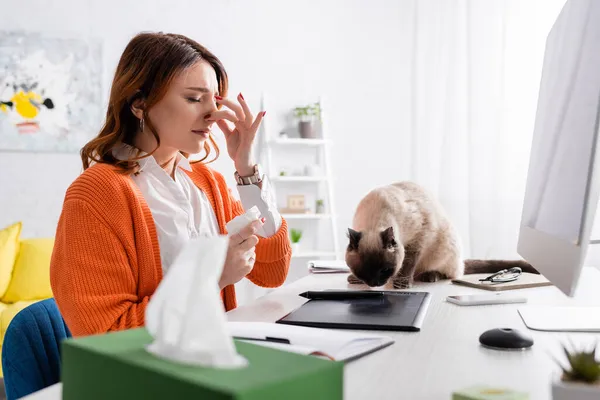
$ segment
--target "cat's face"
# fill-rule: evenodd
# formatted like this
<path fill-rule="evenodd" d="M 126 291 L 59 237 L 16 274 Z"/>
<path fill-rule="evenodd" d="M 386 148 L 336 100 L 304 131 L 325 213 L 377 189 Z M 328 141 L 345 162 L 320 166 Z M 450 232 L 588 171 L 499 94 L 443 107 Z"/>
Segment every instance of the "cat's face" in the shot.
<path fill-rule="evenodd" d="M 399 247 L 394 237 L 393 227 L 390 227 L 382 231 L 368 231 L 360 232 L 352 229 L 348 229 L 348 233 L 349 243 L 346 252 L 345 261 L 354 275 L 371 287 L 382 286 L 394 275 L 398 272 L 398 257 Z"/>

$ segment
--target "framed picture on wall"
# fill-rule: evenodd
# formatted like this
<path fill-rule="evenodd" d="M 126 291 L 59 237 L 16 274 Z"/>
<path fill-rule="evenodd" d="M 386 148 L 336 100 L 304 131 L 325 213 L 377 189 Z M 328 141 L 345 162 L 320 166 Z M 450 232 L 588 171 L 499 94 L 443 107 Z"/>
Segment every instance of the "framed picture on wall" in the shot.
<path fill-rule="evenodd" d="M 37 33 L 0 31 L 0 151 L 78 152 L 83 145 L 98 133 L 102 120 L 101 78 L 102 74 L 102 54 L 100 40 L 65 37 L 56 37 Z"/>

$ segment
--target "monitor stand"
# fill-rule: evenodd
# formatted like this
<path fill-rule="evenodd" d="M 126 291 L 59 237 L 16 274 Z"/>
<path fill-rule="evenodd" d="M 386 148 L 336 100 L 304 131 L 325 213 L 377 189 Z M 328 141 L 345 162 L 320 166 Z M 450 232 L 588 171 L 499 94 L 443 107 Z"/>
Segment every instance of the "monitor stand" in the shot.
<path fill-rule="evenodd" d="M 519 313 L 524 323 L 529 329 L 541 331 L 576 332 L 600 332 L 600 307 L 596 306 L 526 306 L 518 309 Z"/>
<path fill-rule="evenodd" d="M 562 300 L 559 300 L 559 304 L 551 305 L 531 305 L 519 307 L 518 312 L 525 325 L 531 330 L 557 332 L 600 332 L 600 296 L 597 295 L 600 288 L 600 273 L 599 268 L 590 266 L 600 264 L 600 253 L 593 255 L 593 259 L 587 258 L 581 271 L 577 292 L 574 298 L 570 298 L 561 293 Z M 600 244 L 600 240 L 590 240 L 590 245 Z M 588 249 L 589 256 L 592 245 Z"/>

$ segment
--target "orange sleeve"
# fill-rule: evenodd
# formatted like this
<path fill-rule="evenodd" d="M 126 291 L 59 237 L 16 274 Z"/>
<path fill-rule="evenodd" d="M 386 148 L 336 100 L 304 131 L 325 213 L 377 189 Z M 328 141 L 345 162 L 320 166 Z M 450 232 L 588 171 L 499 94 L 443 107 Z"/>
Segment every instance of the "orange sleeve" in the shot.
<path fill-rule="evenodd" d="M 85 201 L 72 199 L 65 201 L 56 234 L 50 269 L 50 276 L 53 293 L 59 309 L 69 328 L 74 336 L 87 335 L 138 327 L 144 325 L 144 316 L 149 297 L 138 298 L 136 294 L 136 280 L 124 245 L 115 232 Z"/>
<path fill-rule="evenodd" d="M 253 270 L 246 277 L 258 286 L 271 288 L 281 286 L 285 281 L 287 277 L 291 259 L 291 246 L 288 234 L 287 222 L 282 217 L 282 223 L 279 229 L 273 236 L 266 238 L 260 237 L 259 242 L 256 247 L 256 260 Z M 231 205 L 234 217 L 245 213 L 241 201 L 234 198 L 230 190 L 228 190 L 229 201 Z"/>

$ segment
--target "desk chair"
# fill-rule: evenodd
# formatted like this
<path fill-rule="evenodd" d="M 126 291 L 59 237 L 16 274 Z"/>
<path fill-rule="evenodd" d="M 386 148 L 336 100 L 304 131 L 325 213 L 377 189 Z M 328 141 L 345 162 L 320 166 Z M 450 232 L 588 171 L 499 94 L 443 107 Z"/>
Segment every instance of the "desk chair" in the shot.
<path fill-rule="evenodd" d="M 60 381 L 60 341 L 72 336 L 60 314 L 54 299 L 48 299 L 33 304 L 22 310 L 11 321 L 6 332 L 2 348 L 2 364 L 7 400 L 17 399 L 47 387 Z"/>

